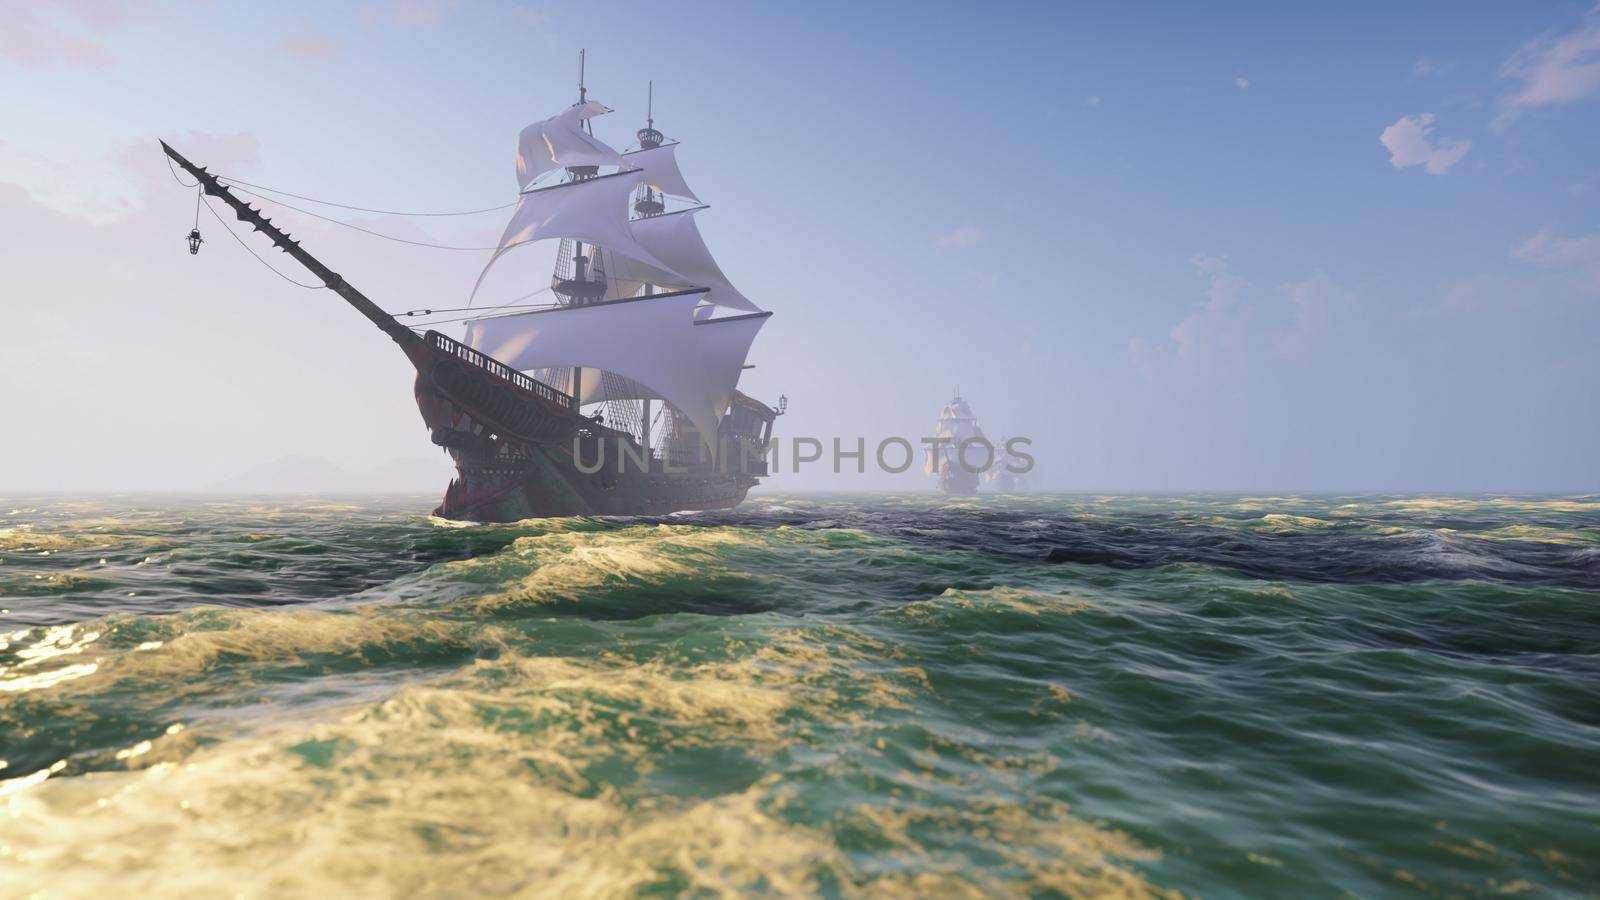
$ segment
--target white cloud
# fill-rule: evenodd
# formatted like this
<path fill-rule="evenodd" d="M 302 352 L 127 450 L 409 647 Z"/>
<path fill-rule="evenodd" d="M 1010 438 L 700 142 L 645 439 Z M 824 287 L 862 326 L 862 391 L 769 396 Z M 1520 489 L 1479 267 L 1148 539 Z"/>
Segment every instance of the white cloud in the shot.
<path fill-rule="evenodd" d="M 322 63 L 331 61 L 339 56 L 339 48 L 337 43 L 327 36 L 316 32 L 309 31 L 284 38 L 280 43 L 280 47 L 290 58 L 309 63 Z"/>
<path fill-rule="evenodd" d="M 1248 78 L 1241 76 L 1236 76 L 1234 80 L 1236 87 L 1242 90 L 1247 90 L 1250 86 L 1250 82 Z"/>
<path fill-rule="evenodd" d="M 983 242 L 987 239 L 987 232 L 975 226 L 963 226 L 954 229 L 936 238 L 934 242 L 935 247 L 941 249 L 949 249 L 970 247 Z"/>
<path fill-rule="evenodd" d="M 116 221 L 136 211 L 150 192 L 176 187 L 154 134 L 107 154 L 98 144 L 67 152 L 44 153 L 13 145 L 0 145 L 0 171 L 4 181 L 22 189 L 36 204 L 75 218 L 101 225 Z M 240 173 L 259 161 L 259 143 L 252 133 L 221 135 L 191 133 L 163 135 L 176 149 L 215 171 Z"/>
<path fill-rule="evenodd" d="M 1512 256 L 1543 268 L 1577 270 L 1585 280 L 1589 289 L 1600 290 L 1600 231 L 1572 238 L 1557 237 L 1548 229 L 1543 229 L 1512 250 Z"/>
<path fill-rule="evenodd" d="M 1239 300 L 1246 281 L 1231 272 L 1224 260 L 1199 252 L 1188 261 L 1205 284 L 1205 299 L 1197 308 L 1170 328 L 1165 341 L 1151 341 L 1136 336 L 1129 339 L 1127 347 L 1130 365 L 1145 376 L 1172 375 L 1181 372 L 1199 372 L 1249 359 L 1246 346 L 1249 336 L 1249 309 Z"/>
<path fill-rule="evenodd" d="M 1309 341 L 1317 334 L 1328 329 L 1343 310 L 1349 308 L 1355 301 L 1355 295 L 1337 285 L 1325 273 L 1318 271 L 1308 279 L 1285 286 L 1285 293 L 1295 308 L 1295 320 L 1290 329 L 1276 336 L 1275 342 L 1280 352 L 1290 355 L 1299 355 L 1307 349 Z"/>
<path fill-rule="evenodd" d="M 1413 77 L 1424 77 L 1434 74 L 1439 70 L 1437 64 L 1425 58 L 1416 60 L 1412 68 L 1412 73 Z"/>
<path fill-rule="evenodd" d="M 1191 362 L 1203 362 L 1219 351 L 1236 349 L 1242 340 L 1239 319 L 1240 311 L 1239 294 L 1245 284 L 1244 280 L 1232 274 L 1223 260 L 1204 254 L 1197 254 L 1189 260 L 1207 284 L 1206 301 L 1201 308 L 1178 323 L 1168 332 L 1179 358 Z"/>
<path fill-rule="evenodd" d="M 1224 260 L 1205 254 L 1196 254 L 1189 261 L 1205 284 L 1205 301 L 1168 331 L 1169 342 L 1151 342 L 1139 337 L 1129 338 L 1128 351 L 1131 366 L 1149 376 L 1177 364 L 1196 371 L 1239 365 L 1266 357 L 1273 351 L 1285 357 L 1302 357 L 1350 319 L 1349 313 L 1356 307 L 1357 296 L 1320 271 L 1299 282 L 1283 285 L 1282 296 L 1293 310 L 1293 317 L 1285 324 L 1282 305 L 1259 306 L 1244 299 L 1247 280 L 1233 273 Z"/>
<path fill-rule="evenodd" d="M 1537 294 L 1537 287 L 1526 280 L 1514 278 L 1502 272 L 1479 273 L 1459 280 L 1452 285 L 1437 304 L 1423 307 L 1419 312 L 1442 312 L 1452 314 L 1511 308 L 1524 304 L 1529 296 Z"/>
<path fill-rule="evenodd" d="M 1441 141 L 1436 144 L 1431 137 L 1434 127 L 1435 117 L 1431 112 L 1418 115 L 1404 116 L 1386 128 L 1380 136 L 1380 141 L 1391 154 L 1391 162 L 1395 169 L 1421 165 L 1428 174 L 1443 175 L 1467 154 L 1471 146 L 1470 140 Z"/>
<path fill-rule="evenodd" d="M 0 56 L 25 67 L 44 68 L 56 65 L 97 67 L 110 65 L 114 59 L 105 45 L 74 31 L 85 30 L 97 36 L 126 26 L 143 12 L 139 4 L 125 0 L 78 0 L 53 4 L 14 4 L 5 11 L 4 27 L 0 27 Z M 67 21 L 75 19 L 74 28 L 69 28 Z"/>
<path fill-rule="evenodd" d="M 1586 14 L 1577 28 L 1564 34 L 1548 34 L 1527 43 L 1512 55 L 1500 68 L 1500 78 L 1519 83 L 1505 101 L 1505 110 L 1496 124 L 1502 127 L 1520 111 L 1529 108 L 1566 103 L 1600 96 L 1600 4 Z"/>
<path fill-rule="evenodd" d="M 370 20 L 382 21 L 407 28 L 430 29 L 439 26 L 447 15 L 458 5 L 459 0 L 384 0 L 367 6 L 366 13 Z"/>
<path fill-rule="evenodd" d="M 1091 107 L 1098 107 L 1101 103 L 1101 97 L 1098 95 L 1090 95 L 1084 98 L 1084 105 Z"/>

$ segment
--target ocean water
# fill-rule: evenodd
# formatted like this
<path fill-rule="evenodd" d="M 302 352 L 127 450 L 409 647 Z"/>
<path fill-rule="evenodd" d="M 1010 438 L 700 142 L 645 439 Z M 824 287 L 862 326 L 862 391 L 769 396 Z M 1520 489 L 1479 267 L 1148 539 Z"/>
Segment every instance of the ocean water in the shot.
<path fill-rule="evenodd" d="M 810 495 L 754 498 L 733 512 L 467 527 L 428 518 L 432 497 L 308 499 L 0 498 L 0 896 L 578 896 L 795 894 L 833 896 L 1593 896 L 1600 887 L 1600 497 L 981 497 Z"/>

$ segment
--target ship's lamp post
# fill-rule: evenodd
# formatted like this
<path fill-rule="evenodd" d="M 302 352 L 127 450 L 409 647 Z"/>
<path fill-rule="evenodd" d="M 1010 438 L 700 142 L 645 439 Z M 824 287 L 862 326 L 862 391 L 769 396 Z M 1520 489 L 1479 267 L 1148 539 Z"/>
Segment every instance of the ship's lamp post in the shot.
<path fill-rule="evenodd" d="M 190 232 L 186 239 L 192 256 L 197 255 L 200 245 L 204 242 L 198 229 L 196 228 Z"/>

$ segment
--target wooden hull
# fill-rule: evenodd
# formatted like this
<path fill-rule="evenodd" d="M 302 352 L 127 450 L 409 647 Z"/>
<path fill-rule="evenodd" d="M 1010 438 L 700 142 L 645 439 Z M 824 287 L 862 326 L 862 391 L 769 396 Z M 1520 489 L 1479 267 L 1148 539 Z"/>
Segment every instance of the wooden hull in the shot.
<path fill-rule="evenodd" d="M 416 368 L 415 397 L 434 443 L 448 450 L 458 470 L 435 514 L 450 519 L 483 522 L 507 522 L 530 518 L 597 515 L 661 515 L 677 511 L 730 508 L 739 504 L 764 473 L 764 463 L 741 457 L 723 466 L 667 466 L 663 460 L 649 457 L 628 435 L 603 427 L 571 408 L 570 401 L 434 332 L 407 350 Z M 624 446 L 640 456 L 624 454 Z"/>
<path fill-rule="evenodd" d="M 510 470 L 477 465 L 471 460 L 457 457 L 458 474 L 434 514 L 449 519 L 483 522 L 507 522 L 539 517 L 602 515 L 662 515 L 676 511 L 731 508 L 742 502 L 749 489 L 758 482 L 755 478 L 719 473 L 617 473 L 610 469 L 586 475 L 577 468 L 570 456 L 548 447 L 536 448 L 530 463 Z"/>
<path fill-rule="evenodd" d="M 938 486 L 941 492 L 954 495 L 974 495 L 978 493 L 979 483 L 979 477 L 977 473 L 971 472 L 949 460 L 943 464 L 939 475 Z"/>

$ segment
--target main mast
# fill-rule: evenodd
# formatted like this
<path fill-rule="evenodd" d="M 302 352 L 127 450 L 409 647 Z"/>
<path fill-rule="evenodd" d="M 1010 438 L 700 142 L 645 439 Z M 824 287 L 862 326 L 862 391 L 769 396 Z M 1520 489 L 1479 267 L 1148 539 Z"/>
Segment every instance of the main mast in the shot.
<path fill-rule="evenodd" d="M 642 150 L 654 149 L 660 146 L 664 139 L 663 135 L 653 127 L 653 80 L 647 83 L 647 126 L 635 133 Z M 649 183 L 640 184 L 639 193 L 633 204 L 633 210 L 642 217 L 657 215 L 665 210 L 663 199 Z M 641 401 L 640 444 L 648 451 L 651 445 L 652 412 L 650 399 L 646 397 Z M 654 294 L 654 285 L 646 282 L 642 287 L 642 292 L 646 297 Z"/>
<path fill-rule="evenodd" d="M 567 306 L 586 306 L 602 301 L 612 294 L 612 286 L 605 248 L 576 238 L 561 241 L 552 278 L 552 289 L 561 304 Z M 608 372 L 598 374 L 601 383 L 590 386 L 590 392 L 604 399 L 604 412 L 609 426 L 637 435 L 644 446 L 648 446 L 649 421 L 634 422 L 640 415 L 640 407 L 635 401 L 623 398 L 635 390 L 626 379 Z M 546 371 L 545 378 L 569 384 L 575 405 L 581 405 L 585 393 L 583 368 L 570 367 L 570 378 L 561 370 Z M 599 177 L 599 165 L 570 165 L 565 167 L 569 182 L 591 181 Z M 587 103 L 586 72 L 586 51 L 580 50 L 579 107 Z M 592 120 L 585 119 L 581 126 L 590 137 L 594 136 Z M 645 400 L 644 415 L 649 416 L 649 403 Z"/>
<path fill-rule="evenodd" d="M 585 246 L 581 240 L 574 240 L 568 277 L 562 278 L 563 262 L 567 256 L 564 252 L 558 253 L 557 267 L 553 280 L 553 291 L 570 305 L 585 305 L 603 298 L 606 287 L 603 271 L 584 254 Z M 598 166 L 568 166 L 566 170 L 571 180 L 580 181 L 595 178 L 598 172 Z M 581 366 L 572 369 L 571 389 L 575 410 L 581 406 L 583 392 Z M 579 106 L 586 102 L 586 49 L 580 49 Z M 582 126 L 593 136 L 592 122 L 585 121 Z M 598 248 L 594 248 L 595 261 L 598 261 Z M 593 274 L 601 274 L 597 280 Z"/>
<path fill-rule="evenodd" d="M 637 149 L 620 154 L 600 141 L 590 119 L 611 111 L 587 97 L 586 53 L 580 55 L 579 97 L 566 111 L 523 128 L 518 140 L 517 177 L 523 193 L 485 273 L 509 249 L 543 239 L 560 239 L 550 285 L 558 308 L 569 311 L 550 318 L 530 312 L 471 319 L 466 343 L 476 349 L 493 348 L 546 384 L 576 395 L 567 402 L 589 409 L 602 406 L 608 431 L 628 434 L 659 449 L 714 449 L 722 420 L 733 404 L 744 355 L 767 314 L 730 285 L 708 250 L 693 217 L 704 205 L 680 208 L 679 200 L 700 203 L 677 167 L 675 145 L 653 126 L 653 89 Z M 664 423 L 642 421 L 641 411 L 658 410 Z M 656 302 L 691 294 L 698 302 L 685 309 L 680 300 Z M 684 313 L 683 320 L 654 318 L 665 310 Z M 748 315 L 716 315 L 718 309 L 744 309 Z M 561 183 L 538 185 L 539 180 L 559 175 Z"/>

